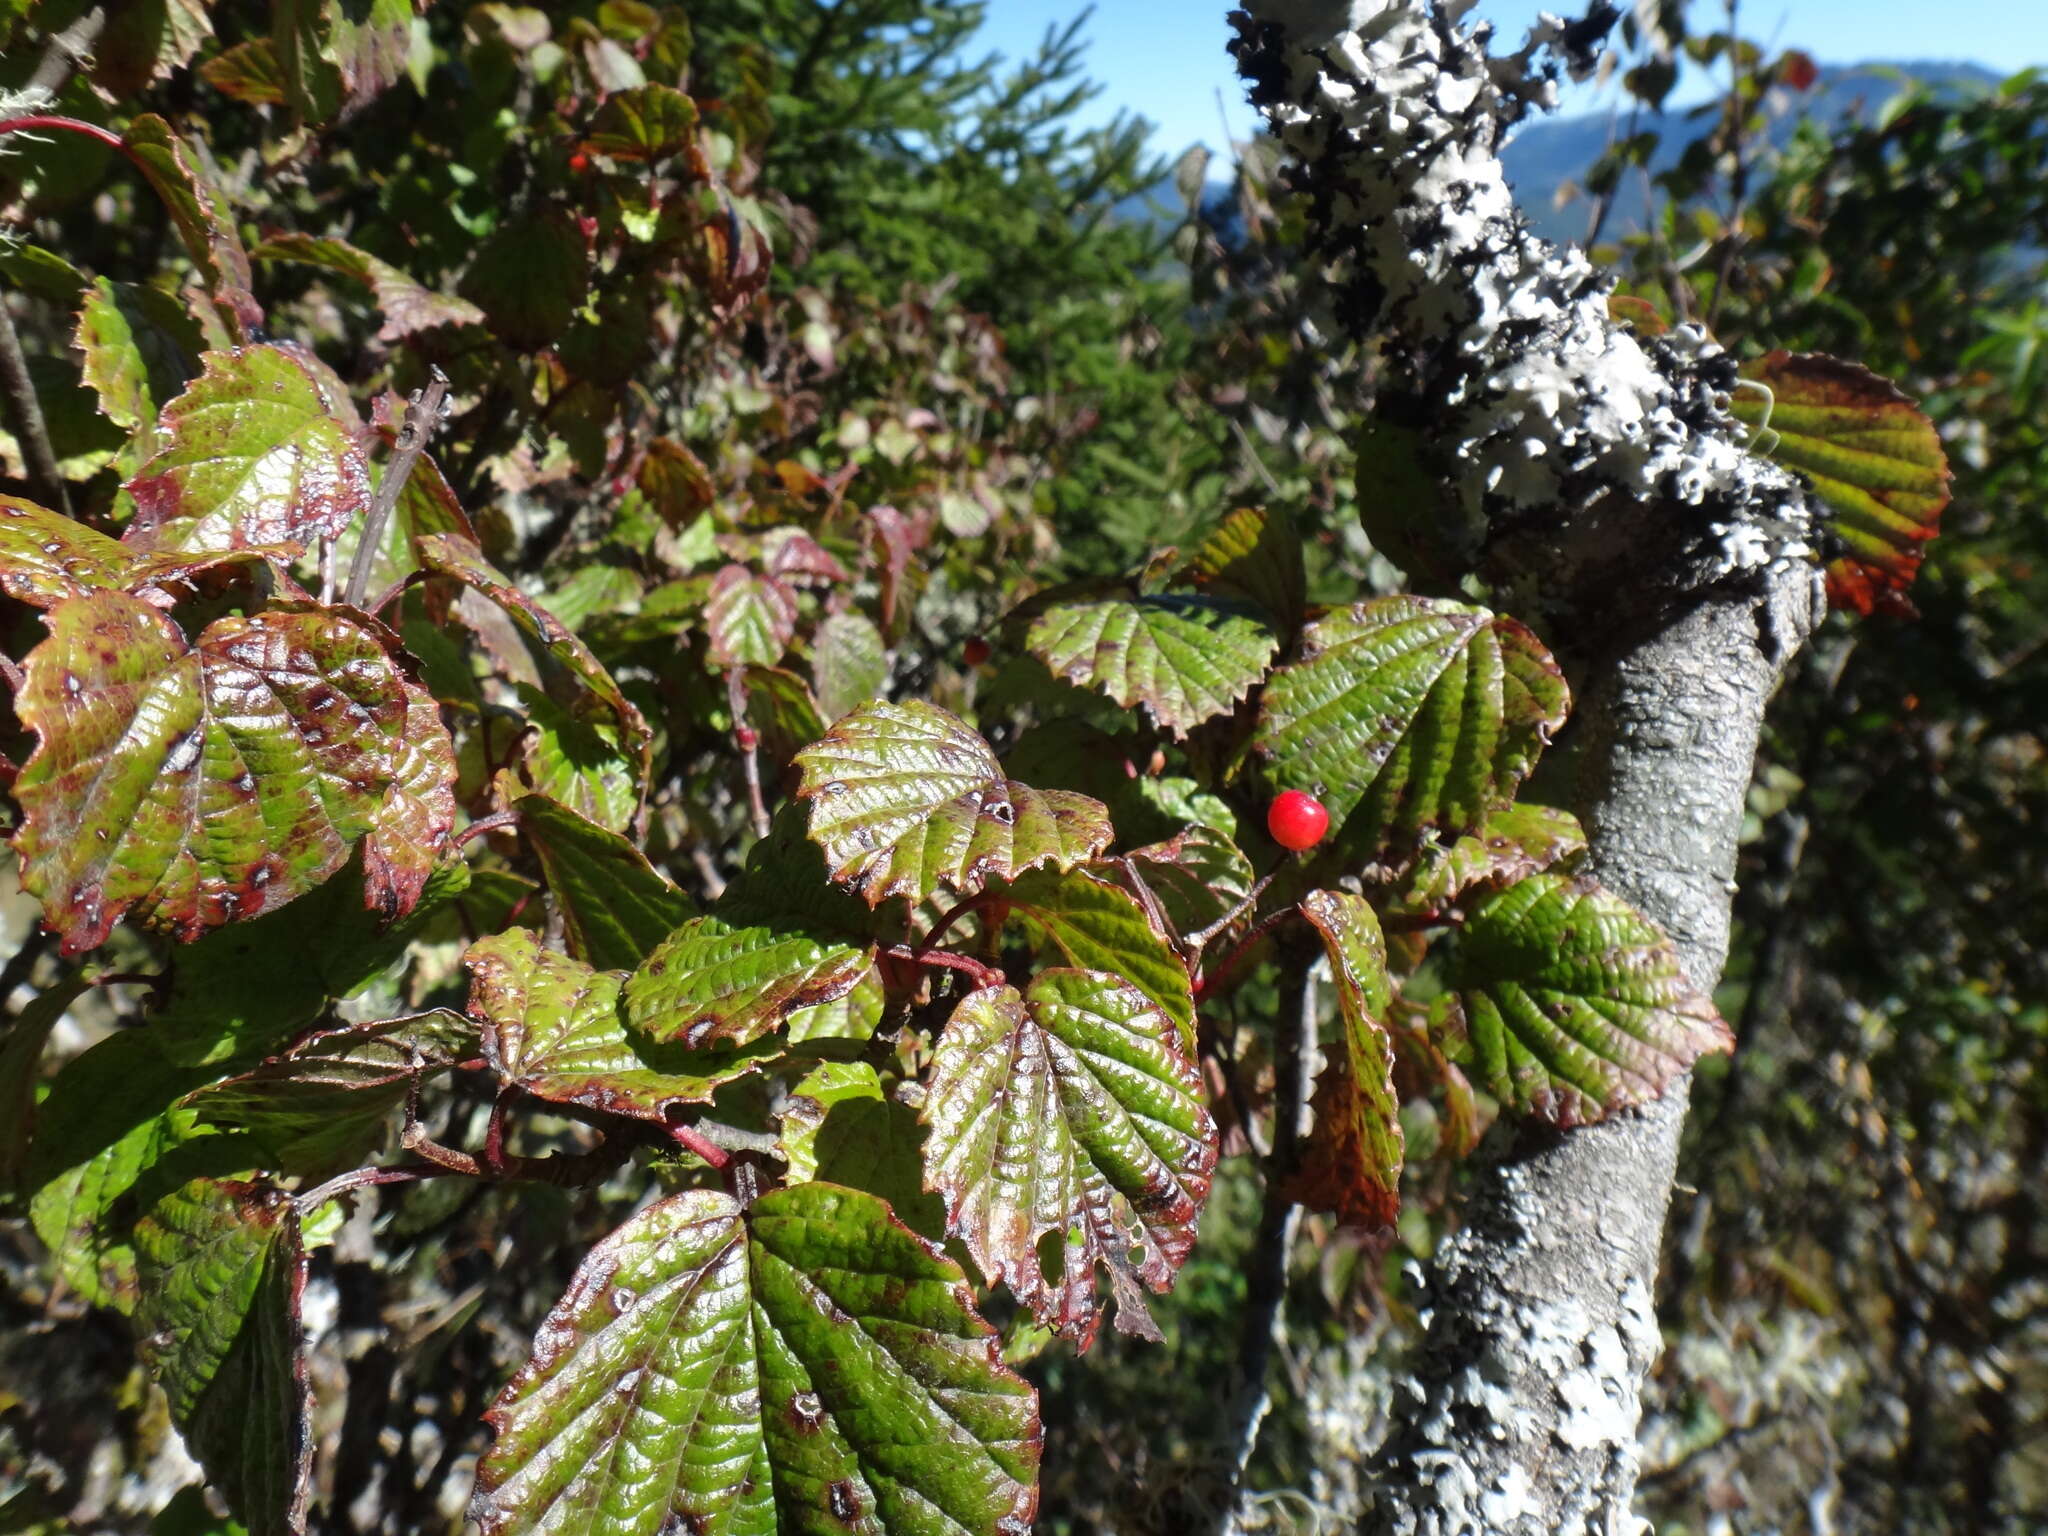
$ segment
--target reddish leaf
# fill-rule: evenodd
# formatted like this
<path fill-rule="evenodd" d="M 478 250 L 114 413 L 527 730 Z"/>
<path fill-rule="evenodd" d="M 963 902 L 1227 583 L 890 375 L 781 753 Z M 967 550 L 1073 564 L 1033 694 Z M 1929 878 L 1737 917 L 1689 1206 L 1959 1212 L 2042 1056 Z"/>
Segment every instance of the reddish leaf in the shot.
<path fill-rule="evenodd" d="M 93 948 L 129 909 L 189 940 L 209 928 L 275 908 L 327 878 L 346 860 L 354 839 L 394 814 L 393 785 L 415 767 L 405 735 L 422 730 L 409 687 L 376 634 L 343 613 L 292 604 L 214 622 L 192 646 L 168 619 L 137 597 L 97 593 L 59 603 L 48 613 L 49 638 L 30 652 L 16 709 L 40 741 L 15 786 L 24 817 L 15 837 L 26 887 L 38 897 L 67 954 Z M 393 834 L 402 838 L 408 812 L 399 810 Z"/>
<path fill-rule="evenodd" d="M 165 205 L 231 338 L 240 341 L 262 324 L 262 312 L 250 290 L 250 263 L 225 201 L 197 169 L 184 143 L 160 117 L 145 113 L 131 121 L 123 139 L 124 148 Z"/>
<path fill-rule="evenodd" d="M 1760 452 L 1804 476 L 1832 513 L 1830 527 L 1849 550 L 1827 568 L 1830 603 L 1865 614 L 1903 594 L 1916 576 L 1926 542 L 1934 537 L 1949 499 L 1950 471 L 1938 432 L 1914 401 L 1886 380 L 1862 367 L 1822 355 L 1775 351 L 1743 368 L 1742 376 L 1771 390 L 1770 403 L 1747 391 L 1737 395 L 1733 412 L 1756 431 Z"/>
<path fill-rule="evenodd" d="M 1393 1079 L 1394 1053 L 1385 1023 L 1390 1001 L 1384 942 L 1371 907 L 1361 896 L 1319 889 L 1302 900 L 1300 910 L 1323 938 L 1339 1002 L 1341 1030 L 1316 1085 L 1314 1135 L 1290 1185 L 1290 1193 L 1301 1203 L 1374 1230 L 1392 1225 L 1399 1211 L 1399 1181 L 1404 1158 L 1404 1145 Z"/>
<path fill-rule="evenodd" d="M 737 564 L 727 564 L 714 579 L 704 613 L 712 657 L 720 666 L 749 665 L 772 667 L 781 658 L 794 634 L 797 612 L 795 596 L 783 582 L 771 576 L 763 576 Z"/>
<path fill-rule="evenodd" d="M 163 446 L 129 485 L 138 509 L 126 540 L 144 549 L 186 551 L 272 545 L 307 547 L 317 538 L 338 536 L 368 501 L 371 481 L 360 445 L 362 428 L 352 405 L 324 367 L 308 355 L 272 344 L 204 354 L 204 373 L 162 411 Z"/>

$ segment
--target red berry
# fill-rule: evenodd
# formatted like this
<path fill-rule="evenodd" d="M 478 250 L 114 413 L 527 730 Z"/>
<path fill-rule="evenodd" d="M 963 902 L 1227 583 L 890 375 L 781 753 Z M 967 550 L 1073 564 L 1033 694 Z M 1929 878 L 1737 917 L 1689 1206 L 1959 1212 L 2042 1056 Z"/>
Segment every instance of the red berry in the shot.
<path fill-rule="evenodd" d="M 1325 807 L 1314 797 L 1298 790 L 1289 790 L 1279 795 L 1270 805 L 1267 821 L 1269 833 L 1277 843 L 1290 850 L 1301 851 L 1311 848 L 1321 841 L 1328 829 L 1329 817 Z"/>
<path fill-rule="evenodd" d="M 580 174 L 588 170 L 589 163 L 587 155 L 579 151 L 571 155 L 568 162 L 570 171 Z"/>
<path fill-rule="evenodd" d="M 987 663 L 992 653 L 992 648 L 988 640 L 980 636 L 974 636 L 967 639 L 962 646 L 962 660 L 967 667 L 977 668 Z"/>

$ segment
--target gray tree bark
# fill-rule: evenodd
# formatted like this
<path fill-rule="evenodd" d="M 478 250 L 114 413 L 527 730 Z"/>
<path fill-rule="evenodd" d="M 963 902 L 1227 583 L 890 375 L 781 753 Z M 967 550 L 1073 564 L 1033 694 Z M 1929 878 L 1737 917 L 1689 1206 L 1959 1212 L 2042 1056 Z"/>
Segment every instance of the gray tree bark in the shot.
<path fill-rule="evenodd" d="M 1614 10 L 1595 6 L 1580 24 L 1544 17 L 1517 53 L 1491 54 L 1489 29 L 1462 25 L 1474 0 L 1248 0 L 1233 48 L 1253 100 L 1292 159 L 1290 182 L 1305 213 L 1311 256 L 1328 279 L 1330 326 L 1385 345 L 1377 416 L 1398 428 L 1443 496 L 1438 507 L 1385 509 L 1443 568 L 1479 572 L 1511 596 L 1507 606 L 1604 655 L 1579 710 L 1586 777 L 1580 798 L 1597 876 L 1669 931 L 1688 979 L 1710 993 L 1725 961 L 1737 838 L 1766 702 L 1821 613 L 1811 508 L 1797 480 L 1752 454 L 1728 409 L 1735 361 L 1694 326 L 1652 336 L 1614 322 L 1605 279 L 1580 252 L 1534 238 L 1516 212 L 1496 151 L 1515 121 L 1554 102 L 1558 74 L 1591 72 Z M 1428 1333 L 1390 1437 L 1368 1467 L 1368 1530 L 1413 1535 L 1632 1532 L 1642 1383 L 1659 1347 L 1653 1303 L 1657 1258 L 1688 1093 L 1683 1077 L 1657 1103 L 1567 1135 L 1533 1130 L 1516 1154 L 1489 1168 L 1423 1282 Z"/>
<path fill-rule="evenodd" d="M 1483 1171 L 1459 1231 L 1444 1244 L 1427 1279 L 1428 1335 L 1395 1430 L 1373 1466 L 1369 1529 L 1428 1536 L 1456 1533 L 1632 1533 L 1642 1384 L 1661 1346 L 1653 1309 L 1657 1261 L 1688 1094 L 1684 1078 L 1645 1109 L 1557 1137 Z M 1737 842 L 1764 710 L 1786 663 L 1821 615 L 1811 573 L 1788 569 L 1757 593 L 1708 597 L 1615 658 L 1581 705 L 1586 771 L 1580 799 L 1597 875 L 1670 932 L 1689 980 L 1710 991 L 1726 961 Z"/>

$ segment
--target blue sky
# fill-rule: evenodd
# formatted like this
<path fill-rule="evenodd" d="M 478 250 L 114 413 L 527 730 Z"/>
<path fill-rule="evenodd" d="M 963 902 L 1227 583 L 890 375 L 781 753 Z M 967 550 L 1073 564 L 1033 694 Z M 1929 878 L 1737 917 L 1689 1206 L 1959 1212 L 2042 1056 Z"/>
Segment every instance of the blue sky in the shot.
<path fill-rule="evenodd" d="M 1227 4 L 1211 0 L 1099 0 L 1086 27 L 1089 72 L 1105 89 L 1089 112 L 1104 119 L 1120 106 L 1139 112 L 1157 125 L 1153 147 L 1170 156 L 1198 140 L 1220 150 L 1225 120 L 1236 138 L 1249 137 L 1253 115 L 1243 102 L 1224 50 Z M 1784 47 L 1802 47 L 1823 64 L 1914 59 L 1975 62 L 2005 73 L 2048 61 L 2048 0 L 1746 0 L 1740 11 L 1742 33 Z M 1085 0 L 989 0 L 983 45 L 1013 56 L 1033 51 L 1049 24 L 1069 22 L 1085 8 Z M 1557 0 L 1482 0 L 1477 14 L 1494 20 L 1503 36 L 1518 40 L 1539 9 L 1578 13 L 1585 6 Z M 1566 99 L 1565 111 L 1602 111 L 1615 93 L 1595 94 L 1589 86 Z M 1724 13 L 1718 0 L 1693 0 L 1693 27 L 1703 30 Z"/>

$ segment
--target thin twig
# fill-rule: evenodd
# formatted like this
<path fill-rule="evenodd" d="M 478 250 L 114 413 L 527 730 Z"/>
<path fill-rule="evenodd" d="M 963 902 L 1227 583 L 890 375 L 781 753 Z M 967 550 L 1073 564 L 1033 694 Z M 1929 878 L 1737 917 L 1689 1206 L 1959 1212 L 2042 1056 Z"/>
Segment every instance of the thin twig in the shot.
<path fill-rule="evenodd" d="M 759 735 L 746 720 L 748 698 L 743 673 L 735 666 L 726 673 L 729 705 L 733 720 L 735 742 L 740 754 L 753 824 L 757 837 L 765 838 L 770 834 L 771 822 L 765 804 L 758 757 Z"/>
<path fill-rule="evenodd" d="M 453 1170 L 427 1164 L 399 1167 L 363 1167 L 341 1174 L 294 1198 L 301 1217 L 307 1216 L 335 1197 L 358 1188 L 408 1182 L 449 1175 Z"/>
<path fill-rule="evenodd" d="M 1275 877 L 1277 871 L 1260 878 L 1241 900 L 1214 923 L 1187 938 L 1187 944 L 1198 953 L 1214 938 L 1238 921 L 1253 908 Z"/>
<path fill-rule="evenodd" d="M 1290 1258 L 1299 1226 L 1300 1208 L 1286 1193 L 1307 1131 L 1314 1073 L 1317 1020 L 1314 950 L 1289 954 L 1286 979 L 1294 983 L 1276 1026 L 1273 1147 L 1265 1165 L 1265 1188 L 1259 1231 L 1248 1259 L 1247 1292 L 1239 1339 L 1237 1390 L 1231 1404 L 1227 1441 L 1231 1458 L 1227 1496 L 1217 1528 L 1221 1536 L 1235 1536 L 1241 1527 L 1240 1498 L 1243 1480 L 1255 1450 L 1261 1425 L 1270 1408 L 1269 1369 L 1275 1343 L 1282 1329 Z"/>
<path fill-rule="evenodd" d="M 72 508 L 10 310 L 0 302 L 0 387 L 5 390 L 29 475 L 41 499 L 68 517 Z"/>
<path fill-rule="evenodd" d="M 1218 991 L 1250 955 L 1258 943 L 1283 923 L 1299 915 L 1299 906 L 1288 906 L 1268 915 L 1252 927 L 1215 969 L 1197 978 L 1194 983 L 1193 994 L 1197 1001 Z"/>
<path fill-rule="evenodd" d="M 371 572 L 397 499 L 433 432 L 441 421 L 450 383 L 438 366 L 431 368 L 427 387 L 412 394 L 374 501 L 362 527 L 345 599 L 350 607 L 360 607 L 365 596 Z"/>

